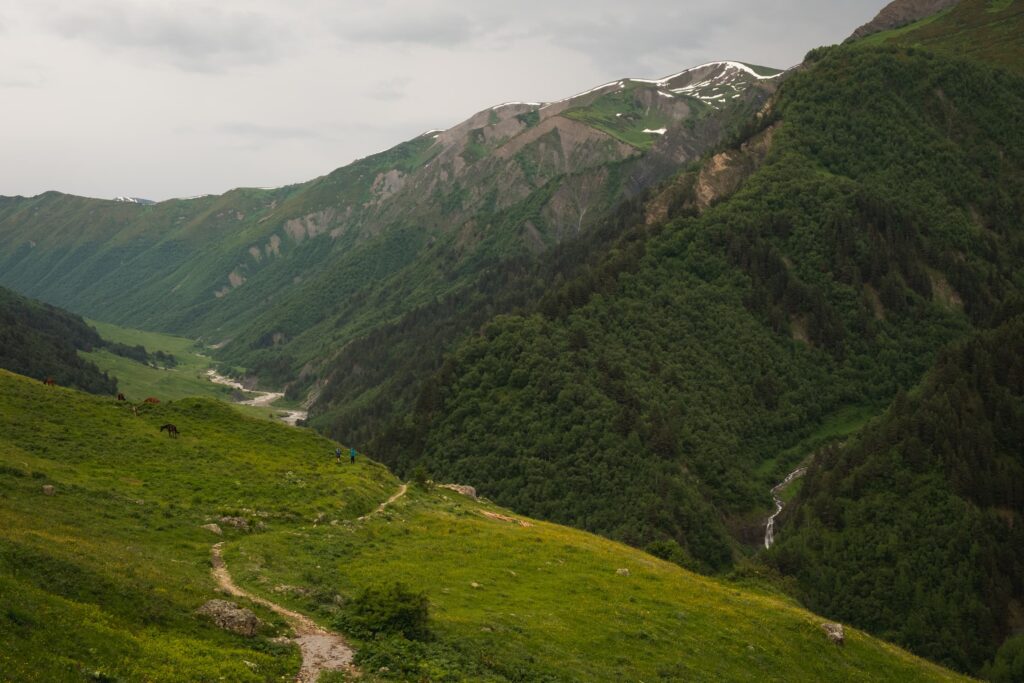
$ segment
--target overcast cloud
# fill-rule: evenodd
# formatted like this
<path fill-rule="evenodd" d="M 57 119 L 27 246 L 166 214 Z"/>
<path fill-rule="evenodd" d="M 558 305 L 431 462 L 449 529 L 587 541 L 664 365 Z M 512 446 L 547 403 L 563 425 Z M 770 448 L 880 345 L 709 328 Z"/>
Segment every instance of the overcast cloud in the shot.
<path fill-rule="evenodd" d="M 731 59 L 777 67 L 791 67 L 812 47 L 840 41 L 881 9 L 886 0 L 632 0 L 628 3 L 606 0 L 518 0 L 512 4 L 467 0 L 379 0 L 375 3 L 322 0 L 34 0 L 0 0 L 0 195 L 33 195 L 51 189 L 97 197 L 128 195 L 157 199 L 221 192 L 236 186 L 275 186 L 307 180 L 430 129 L 448 127 L 486 107 L 501 102 L 555 100 L 620 77 L 661 77 L 710 60 Z"/>

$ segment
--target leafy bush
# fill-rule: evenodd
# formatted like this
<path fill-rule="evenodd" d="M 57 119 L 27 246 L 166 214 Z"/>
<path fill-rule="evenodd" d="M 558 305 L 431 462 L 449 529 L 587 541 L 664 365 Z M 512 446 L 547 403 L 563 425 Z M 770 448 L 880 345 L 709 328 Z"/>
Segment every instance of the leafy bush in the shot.
<path fill-rule="evenodd" d="M 340 618 L 339 628 L 360 638 L 369 638 L 385 635 L 399 635 L 410 640 L 425 640 L 430 637 L 429 624 L 429 601 L 425 593 L 412 590 L 398 581 L 388 585 L 367 587 L 356 597 L 347 603 L 344 612 Z"/>

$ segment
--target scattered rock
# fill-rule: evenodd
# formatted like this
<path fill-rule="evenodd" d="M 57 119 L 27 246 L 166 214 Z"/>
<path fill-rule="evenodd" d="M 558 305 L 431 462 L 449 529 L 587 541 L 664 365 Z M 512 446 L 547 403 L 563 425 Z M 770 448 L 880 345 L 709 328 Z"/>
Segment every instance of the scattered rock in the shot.
<path fill-rule="evenodd" d="M 615 571 L 618 576 L 622 576 L 626 577 L 630 576 L 630 572 L 629 569 L 625 568 L 620 568 Z"/>
<path fill-rule="evenodd" d="M 479 510 L 480 514 L 489 518 L 501 521 L 515 523 L 523 527 L 529 527 L 533 525 L 529 522 L 513 517 L 505 515 L 484 510 Z"/>
<path fill-rule="evenodd" d="M 319 512 L 313 520 L 313 524 L 320 524 L 326 519 L 327 515 L 325 512 Z"/>
<path fill-rule="evenodd" d="M 243 531 L 249 531 L 249 523 L 247 519 L 241 517 L 223 516 L 218 519 L 221 523 Z"/>
<path fill-rule="evenodd" d="M 478 589 L 482 587 L 480 583 L 473 581 L 475 582 L 471 582 L 471 587 Z"/>
<path fill-rule="evenodd" d="M 844 628 L 841 624 L 835 623 L 822 623 L 822 628 L 831 642 L 837 645 L 844 645 Z"/>
<path fill-rule="evenodd" d="M 449 489 L 475 500 L 477 499 L 477 494 L 475 489 L 473 486 L 453 484 L 439 484 L 439 488 Z"/>
<path fill-rule="evenodd" d="M 56 491 L 55 486 L 51 485 L 43 485 L 42 490 L 43 494 L 47 496 L 54 496 Z"/>
<path fill-rule="evenodd" d="M 236 603 L 218 599 L 209 601 L 197 610 L 198 614 L 210 617 L 218 627 L 246 636 L 254 636 L 262 624 L 258 617 L 250 610 L 239 607 Z"/>
<path fill-rule="evenodd" d="M 201 528 L 209 531 L 217 535 L 223 535 L 223 531 L 219 525 L 212 523 L 208 524 L 204 524 Z"/>

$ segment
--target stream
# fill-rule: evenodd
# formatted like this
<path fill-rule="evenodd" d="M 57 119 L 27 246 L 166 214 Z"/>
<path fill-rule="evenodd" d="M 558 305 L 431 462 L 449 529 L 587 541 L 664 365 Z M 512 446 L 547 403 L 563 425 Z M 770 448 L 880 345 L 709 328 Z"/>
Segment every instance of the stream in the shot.
<path fill-rule="evenodd" d="M 284 392 L 272 392 L 252 391 L 245 389 L 241 383 L 224 376 L 211 369 L 206 373 L 211 382 L 238 390 L 256 394 L 254 398 L 237 402 L 241 405 L 269 408 L 278 412 L 286 412 L 285 417 L 281 418 L 287 424 L 295 426 L 299 420 L 305 420 L 308 416 L 308 412 L 304 410 L 294 410 L 276 409 L 270 404 L 284 397 Z"/>
<path fill-rule="evenodd" d="M 781 496 L 783 490 L 796 479 L 802 477 L 807 471 L 807 467 L 800 467 L 788 475 L 784 480 L 771 489 L 772 497 L 776 507 L 776 511 L 767 519 L 764 541 L 764 547 L 769 550 L 774 543 L 774 527 L 776 519 L 782 511 L 784 506 Z"/>

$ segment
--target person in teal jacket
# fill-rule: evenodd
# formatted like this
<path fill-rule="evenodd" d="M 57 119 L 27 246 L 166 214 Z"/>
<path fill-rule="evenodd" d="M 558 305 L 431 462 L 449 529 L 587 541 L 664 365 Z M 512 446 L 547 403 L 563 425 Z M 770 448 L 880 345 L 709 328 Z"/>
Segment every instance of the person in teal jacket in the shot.
<path fill-rule="evenodd" d="M 354 464 L 355 462 L 357 452 L 355 448 L 351 446 L 349 454 L 350 458 L 350 463 Z"/>

